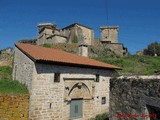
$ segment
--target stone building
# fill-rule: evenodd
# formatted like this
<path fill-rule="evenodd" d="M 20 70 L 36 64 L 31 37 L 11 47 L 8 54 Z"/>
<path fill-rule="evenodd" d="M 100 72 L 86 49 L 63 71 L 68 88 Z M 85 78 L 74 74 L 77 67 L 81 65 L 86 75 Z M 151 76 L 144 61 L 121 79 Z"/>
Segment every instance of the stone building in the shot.
<path fill-rule="evenodd" d="M 93 42 L 94 38 L 94 33 L 92 29 L 77 23 L 72 24 L 66 27 L 61 29 L 57 29 L 55 24 L 51 23 L 42 23 L 44 24 L 39 24 L 38 27 L 38 34 L 37 45 L 42 45 L 46 43 L 53 44 L 53 45 L 58 44 L 62 44 L 67 43 L 71 44 L 75 43 L 77 44 L 84 41 L 85 44 L 87 45 L 91 45 L 95 42 Z M 81 38 L 82 37 L 84 38 Z"/>
<path fill-rule="evenodd" d="M 78 23 L 73 23 L 75 24 L 72 24 L 64 28 L 62 28 L 61 33 L 62 35 L 67 36 L 68 36 L 68 43 L 77 43 L 81 44 L 81 42 L 83 42 L 87 45 L 93 45 L 94 43 L 94 33 L 93 29 L 85 26 Z"/>
<path fill-rule="evenodd" d="M 128 51 L 126 47 L 124 47 L 123 43 L 119 43 L 118 40 L 118 35 L 119 27 L 117 26 L 102 26 L 101 25 L 100 30 L 101 37 L 95 40 L 94 46 L 98 49 L 96 50 L 107 49 L 114 52 L 116 55 L 120 56 L 124 56 L 128 55 Z"/>
<path fill-rule="evenodd" d="M 88 58 L 65 52 L 60 50 L 48 48 L 26 44 L 17 43 L 15 46 L 15 53 L 13 75 L 13 79 L 27 85 L 30 94 L 29 113 L 29 119 L 34 120 L 32 119 L 43 120 L 68 120 L 72 119 L 81 120 L 87 120 L 90 118 L 94 117 L 98 114 L 104 113 L 109 111 L 109 82 L 111 77 L 116 73 L 116 69 L 122 69 L 118 67 L 93 60 Z"/>
<path fill-rule="evenodd" d="M 101 26 L 100 28 L 101 38 L 101 42 L 104 43 L 118 43 L 118 33 L 119 27 L 117 26 Z"/>
<path fill-rule="evenodd" d="M 18 41 L 21 43 L 25 43 L 34 45 L 38 45 L 42 46 L 44 44 L 51 44 L 54 46 L 70 44 L 71 45 L 79 46 L 81 47 L 77 49 L 81 51 L 78 51 L 75 53 L 80 54 L 86 54 L 83 56 L 87 56 L 89 54 L 93 54 L 88 52 L 88 47 L 94 47 L 98 50 L 102 51 L 106 49 L 106 48 L 114 52 L 114 54 L 118 55 L 119 56 L 124 56 L 128 55 L 128 51 L 126 47 L 121 43 L 118 42 L 118 35 L 119 27 L 117 26 L 102 26 L 100 27 L 100 31 L 101 37 L 97 39 L 94 38 L 94 33 L 93 29 L 78 23 L 75 23 L 63 28 L 59 29 L 55 26 L 57 25 L 53 23 L 43 23 L 38 25 L 38 38 L 35 39 L 25 40 Z M 81 52 L 84 51 L 84 53 Z M 82 49 L 83 47 L 83 51 Z"/>

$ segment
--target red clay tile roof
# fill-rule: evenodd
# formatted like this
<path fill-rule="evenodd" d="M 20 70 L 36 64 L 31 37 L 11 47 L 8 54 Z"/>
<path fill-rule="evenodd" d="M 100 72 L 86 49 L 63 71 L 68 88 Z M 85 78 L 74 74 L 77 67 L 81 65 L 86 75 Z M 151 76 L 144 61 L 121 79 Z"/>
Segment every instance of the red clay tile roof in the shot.
<path fill-rule="evenodd" d="M 25 54 L 29 57 L 36 62 L 41 61 L 41 62 L 50 63 L 59 63 L 73 65 L 78 65 L 84 67 L 100 68 L 107 69 L 120 69 L 122 68 L 112 65 L 101 62 L 85 57 L 80 56 L 66 52 L 64 51 L 51 48 L 47 48 L 39 46 L 30 45 L 28 44 L 16 43 L 15 46 L 19 49 Z"/>

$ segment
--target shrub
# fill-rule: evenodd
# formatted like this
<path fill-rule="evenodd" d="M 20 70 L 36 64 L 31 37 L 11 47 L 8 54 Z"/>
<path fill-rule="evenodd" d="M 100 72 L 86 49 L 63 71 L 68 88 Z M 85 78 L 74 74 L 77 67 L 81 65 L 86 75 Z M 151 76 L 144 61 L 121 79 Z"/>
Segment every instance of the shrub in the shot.
<path fill-rule="evenodd" d="M 102 113 L 104 114 L 97 115 L 95 119 L 96 120 L 109 120 L 109 117 L 107 113 Z"/>
<path fill-rule="evenodd" d="M 44 44 L 43 43 L 43 47 L 50 48 L 52 48 L 52 45 L 48 43 Z"/>
<path fill-rule="evenodd" d="M 75 36 L 73 42 L 74 43 L 78 43 L 78 38 L 79 37 Z"/>
<path fill-rule="evenodd" d="M 96 118 L 92 118 L 89 120 L 109 120 L 109 116 L 108 113 L 102 113 L 104 114 L 100 114 L 95 117 Z"/>
<path fill-rule="evenodd" d="M 144 50 L 144 54 L 147 55 L 153 56 L 157 55 L 160 56 L 160 43 L 156 42 L 152 42 L 154 43 L 149 44 L 147 48 L 147 49 Z"/>

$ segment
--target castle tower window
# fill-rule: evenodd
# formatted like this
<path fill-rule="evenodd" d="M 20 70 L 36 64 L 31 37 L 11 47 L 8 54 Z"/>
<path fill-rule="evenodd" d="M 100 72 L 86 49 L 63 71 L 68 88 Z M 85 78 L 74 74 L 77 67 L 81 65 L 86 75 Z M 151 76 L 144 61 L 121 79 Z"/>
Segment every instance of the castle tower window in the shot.
<path fill-rule="evenodd" d="M 55 73 L 54 78 L 54 82 L 60 82 L 60 73 Z"/>
<path fill-rule="evenodd" d="M 101 104 L 103 104 L 101 105 L 106 104 L 106 97 L 102 97 L 102 98 Z"/>

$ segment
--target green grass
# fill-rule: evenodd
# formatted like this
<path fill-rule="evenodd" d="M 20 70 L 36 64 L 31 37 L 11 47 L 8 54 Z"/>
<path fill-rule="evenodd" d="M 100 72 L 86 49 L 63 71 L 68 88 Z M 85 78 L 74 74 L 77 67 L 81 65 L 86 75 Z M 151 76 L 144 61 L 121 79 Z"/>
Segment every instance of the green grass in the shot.
<path fill-rule="evenodd" d="M 27 94 L 28 92 L 27 87 L 24 85 L 15 80 L 13 80 L 15 81 L 11 80 L 12 74 L 12 67 L 8 66 L 1 66 L 0 69 L 0 79 L 1 77 L 0 82 L 0 94 Z"/>
<path fill-rule="evenodd" d="M 119 66 L 123 68 L 123 70 L 119 71 L 120 73 L 127 74 L 144 75 L 150 75 L 154 74 L 155 71 L 160 70 L 160 57 L 147 56 L 143 56 L 131 55 L 132 56 L 124 57 L 106 57 L 96 58 L 96 60 L 97 60 L 111 64 Z"/>
<path fill-rule="evenodd" d="M 15 80 L 13 81 L 14 80 L 4 79 L 2 80 L 0 80 L 0 94 L 28 94 L 28 91 L 26 86 L 22 84 Z"/>
<path fill-rule="evenodd" d="M 1 66 L 0 69 L 0 78 L 5 79 L 11 79 L 12 75 L 12 67 L 8 66 Z"/>

